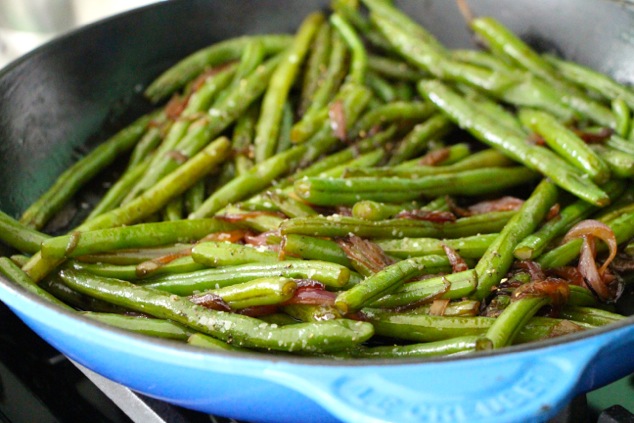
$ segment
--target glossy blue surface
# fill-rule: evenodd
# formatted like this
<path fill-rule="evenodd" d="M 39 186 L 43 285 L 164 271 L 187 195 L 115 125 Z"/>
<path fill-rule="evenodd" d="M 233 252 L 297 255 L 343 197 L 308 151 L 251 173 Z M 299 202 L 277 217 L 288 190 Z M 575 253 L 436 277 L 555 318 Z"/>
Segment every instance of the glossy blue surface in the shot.
<path fill-rule="evenodd" d="M 634 347 L 634 326 L 631 319 L 608 330 L 599 330 L 592 336 L 571 337 L 570 341 L 544 343 L 538 348 L 467 358 L 419 363 L 392 361 L 349 363 L 314 360 L 291 360 L 256 355 L 222 355 L 167 341 L 163 342 L 111 329 L 55 308 L 2 281 L 0 285 L 0 298 L 37 333 L 70 358 L 99 373 L 146 395 L 197 410 L 258 422 L 323 422 L 340 420 L 350 422 L 430 422 L 542 421 L 552 416 L 575 395 L 616 380 L 634 371 L 631 352 Z"/>

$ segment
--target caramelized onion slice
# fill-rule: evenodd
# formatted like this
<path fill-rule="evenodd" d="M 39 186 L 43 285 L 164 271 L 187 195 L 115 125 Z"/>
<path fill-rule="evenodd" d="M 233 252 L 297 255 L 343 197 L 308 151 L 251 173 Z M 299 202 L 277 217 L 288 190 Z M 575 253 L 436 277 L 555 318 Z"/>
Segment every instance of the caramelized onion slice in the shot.
<path fill-rule="evenodd" d="M 593 219 L 588 219 L 580 222 L 571 228 L 565 236 L 563 240 L 564 243 L 572 239 L 586 237 L 590 235 L 603 240 L 609 249 L 609 253 L 608 257 L 598 271 L 601 276 L 604 273 L 607 267 L 617 255 L 617 242 L 616 237 L 612 229 L 604 223 Z"/>

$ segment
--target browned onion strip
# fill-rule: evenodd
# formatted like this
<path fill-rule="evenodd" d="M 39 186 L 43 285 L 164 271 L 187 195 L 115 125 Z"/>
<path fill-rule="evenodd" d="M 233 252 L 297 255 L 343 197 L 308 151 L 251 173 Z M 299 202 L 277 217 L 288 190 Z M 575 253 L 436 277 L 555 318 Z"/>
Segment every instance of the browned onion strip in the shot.
<path fill-rule="evenodd" d="M 232 311 L 231 307 L 219 296 L 217 294 L 209 293 L 191 296 L 190 295 L 189 300 L 196 304 L 200 305 L 204 307 L 220 311 Z"/>
<path fill-rule="evenodd" d="M 578 268 L 586 283 L 601 299 L 606 300 L 610 298 L 610 294 L 605 283 L 602 279 L 601 274 L 596 264 L 595 257 L 595 244 L 593 235 L 588 235 L 583 238 L 583 242 L 580 254 Z"/>
<path fill-rule="evenodd" d="M 599 221 L 591 219 L 587 219 L 580 222 L 571 228 L 565 236 L 563 240 L 563 243 L 575 238 L 586 237 L 590 235 L 602 239 L 609 249 L 609 253 L 608 257 L 598 271 L 601 276 L 604 273 L 606 269 L 616 256 L 618 247 L 615 234 L 609 226 Z"/>
<path fill-rule="evenodd" d="M 484 201 L 474 204 L 468 207 L 469 212 L 472 214 L 481 214 L 496 211 L 509 211 L 518 210 L 522 207 L 524 200 L 515 197 L 509 196 L 504 196 L 499 199 Z"/>
<path fill-rule="evenodd" d="M 452 271 L 455 273 L 464 271 L 468 270 L 468 266 L 464 259 L 462 258 L 456 250 L 448 246 L 443 243 L 442 247 L 446 254 L 452 267 Z"/>
<path fill-rule="evenodd" d="M 336 298 L 336 293 L 324 290 L 324 289 L 306 286 L 297 288 L 293 297 L 285 303 L 286 305 L 295 304 L 329 306 L 333 306 Z"/>
<path fill-rule="evenodd" d="M 445 161 L 450 155 L 450 151 L 451 151 L 449 147 L 445 147 L 437 149 L 431 151 L 426 154 L 420 159 L 419 164 L 426 166 L 435 166 Z"/>
<path fill-rule="evenodd" d="M 545 279 L 531 282 L 521 285 L 512 292 L 511 299 L 513 302 L 523 298 L 530 297 L 550 297 L 552 301 L 552 305 L 556 307 L 564 305 L 567 303 L 570 293 L 569 285 L 566 281 L 558 278 L 547 278 Z"/>
<path fill-rule="evenodd" d="M 398 213 L 394 218 L 401 219 L 424 220 L 438 223 L 451 222 L 455 221 L 456 217 L 454 213 L 447 211 L 432 211 L 417 209 L 413 210 L 405 210 Z"/>
<path fill-rule="evenodd" d="M 368 240 L 363 239 L 356 235 L 352 234 L 347 237 L 336 241 L 355 266 L 358 264 L 366 268 L 375 273 L 381 270 L 387 266 L 393 263 L 393 260 L 387 256 L 381 248 L 376 244 Z"/>
<path fill-rule="evenodd" d="M 329 108 L 329 115 L 331 128 L 335 136 L 340 140 L 345 142 L 347 138 L 346 129 L 346 116 L 345 116 L 343 104 L 341 100 L 338 100 L 333 102 Z"/>
<path fill-rule="evenodd" d="M 450 301 L 451 300 L 445 299 L 438 299 L 433 301 L 430 307 L 429 312 L 430 315 L 439 316 L 443 316 Z"/>

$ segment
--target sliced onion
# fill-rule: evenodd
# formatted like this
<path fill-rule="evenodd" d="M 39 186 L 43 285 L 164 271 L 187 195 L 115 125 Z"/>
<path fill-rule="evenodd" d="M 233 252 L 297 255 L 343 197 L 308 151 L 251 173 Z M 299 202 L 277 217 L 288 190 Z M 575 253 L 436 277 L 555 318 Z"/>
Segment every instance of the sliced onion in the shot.
<path fill-rule="evenodd" d="M 251 233 L 248 230 L 238 229 L 236 230 L 227 231 L 221 232 L 216 232 L 208 235 L 201 239 L 201 242 L 211 241 L 220 242 L 227 242 L 236 243 L 241 241 Z"/>
<path fill-rule="evenodd" d="M 456 220 L 456 216 L 454 213 L 447 211 L 430 211 L 418 209 L 413 210 L 405 210 L 398 213 L 394 218 L 407 219 L 418 220 L 422 220 L 439 223 L 452 222 Z"/>
<path fill-rule="evenodd" d="M 450 155 L 450 151 L 451 151 L 449 147 L 444 147 L 442 148 L 436 149 L 429 152 L 422 157 L 419 162 L 420 165 L 429 166 L 435 166 L 445 161 Z"/>
<path fill-rule="evenodd" d="M 323 289 L 306 286 L 297 288 L 293 297 L 284 304 L 298 304 L 311 305 L 330 306 L 334 305 L 337 294 Z"/>
<path fill-rule="evenodd" d="M 524 260 L 516 263 L 517 267 L 527 270 L 531 277 L 531 281 L 536 281 L 545 279 L 544 273 L 541 267 L 538 262 L 528 260 Z"/>
<path fill-rule="evenodd" d="M 329 108 L 329 115 L 331 128 L 335 136 L 340 140 L 345 142 L 347 138 L 346 129 L 346 118 L 344 110 L 343 103 L 340 99 L 332 103 Z"/>
<path fill-rule="evenodd" d="M 448 246 L 443 243 L 442 247 L 446 254 L 452 267 L 453 274 L 454 273 L 460 272 L 468 270 L 468 266 L 464 259 L 462 258 L 456 250 Z"/>
<path fill-rule="evenodd" d="M 566 281 L 558 278 L 545 278 L 547 279 L 530 282 L 523 284 L 514 290 L 511 296 L 512 301 L 516 301 L 523 298 L 532 297 L 550 297 L 552 301 L 552 306 L 560 306 L 567 303 L 570 293 L 569 285 Z"/>
<path fill-rule="evenodd" d="M 429 310 L 429 314 L 435 316 L 443 316 L 449 303 L 450 303 L 450 300 L 446 299 L 437 299 L 439 300 L 434 300 L 431 305 Z"/>
<path fill-rule="evenodd" d="M 583 242 L 580 254 L 578 268 L 585 281 L 589 288 L 593 290 L 602 300 L 606 300 L 610 298 L 610 293 L 606 285 L 602 279 L 600 271 L 597 267 L 595 259 L 595 244 L 593 235 L 588 235 L 583 238 Z"/>
<path fill-rule="evenodd" d="M 139 263 L 135 268 L 135 272 L 138 277 L 144 277 L 148 275 L 173 261 L 179 258 L 191 255 L 191 248 L 186 248 L 181 251 L 159 257 Z"/>
<path fill-rule="evenodd" d="M 348 237 L 337 240 L 337 242 L 355 267 L 358 265 L 371 270 L 374 274 L 394 262 L 392 261 L 378 245 L 368 240 L 363 239 L 351 233 Z"/>
<path fill-rule="evenodd" d="M 211 293 L 207 293 L 205 294 L 190 296 L 189 300 L 198 305 L 211 309 L 221 311 L 231 311 L 231 308 L 219 295 Z"/>
<path fill-rule="evenodd" d="M 599 274 L 602 275 L 608 266 L 616 256 L 617 252 L 617 241 L 613 230 L 606 224 L 596 220 L 588 219 L 580 222 L 571 228 L 565 236 L 563 240 L 564 243 L 575 238 L 585 237 L 591 235 L 604 241 L 609 249 L 609 255 L 599 270 Z"/>
<path fill-rule="evenodd" d="M 251 317 L 255 317 L 264 316 L 276 313 L 278 311 L 278 307 L 275 305 L 263 305 L 259 306 L 252 306 L 241 309 L 236 312 L 240 314 Z"/>
<path fill-rule="evenodd" d="M 508 211 L 519 210 L 522 206 L 524 204 L 524 200 L 515 197 L 509 196 L 505 196 L 498 199 L 480 202 L 475 204 L 468 207 L 469 212 L 472 214 L 481 214 L 496 211 Z"/>

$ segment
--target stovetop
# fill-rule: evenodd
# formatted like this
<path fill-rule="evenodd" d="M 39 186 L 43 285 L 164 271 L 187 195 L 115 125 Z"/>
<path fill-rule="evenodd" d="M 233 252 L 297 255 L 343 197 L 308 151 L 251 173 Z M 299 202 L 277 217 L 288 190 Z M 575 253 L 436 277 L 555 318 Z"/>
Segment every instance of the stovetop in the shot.
<path fill-rule="evenodd" d="M 93 423 L 240 423 L 235 420 L 213 416 L 181 408 L 139 395 L 88 370 L 75 364 L 46 343 L 29 329 L 5 306 L 0 302 L 0 423 L 71 423 L 89 420 Z M 588 394 L 577 397 L 549 423 L 634 423 L 634 374 L 613 384 Z"/>

